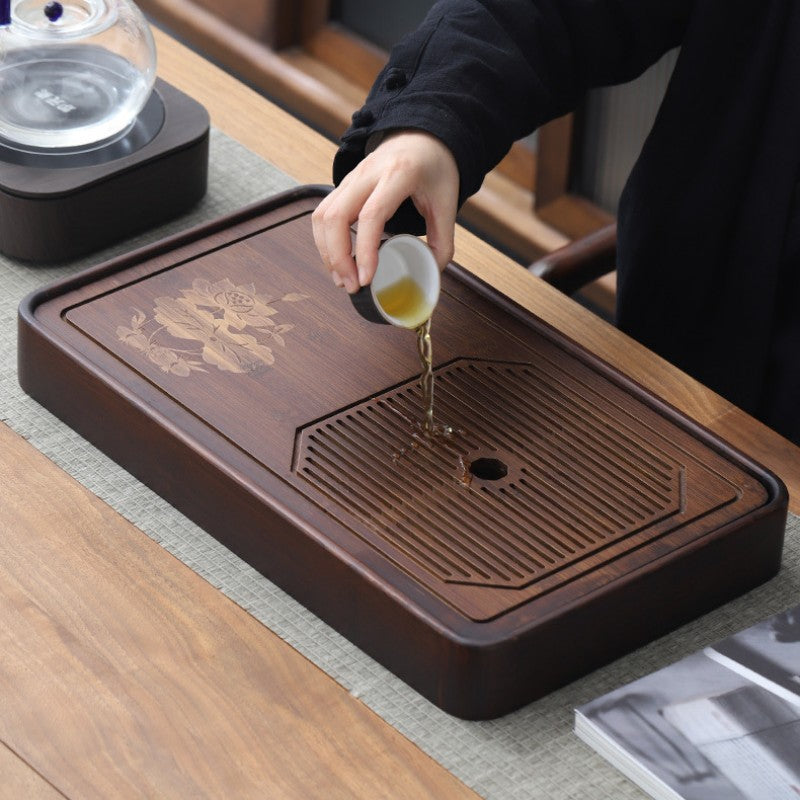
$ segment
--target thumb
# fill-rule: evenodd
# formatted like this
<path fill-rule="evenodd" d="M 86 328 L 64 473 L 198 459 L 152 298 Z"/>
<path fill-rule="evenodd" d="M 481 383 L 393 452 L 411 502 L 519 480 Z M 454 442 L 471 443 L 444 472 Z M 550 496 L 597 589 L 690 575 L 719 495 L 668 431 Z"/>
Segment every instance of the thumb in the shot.
<path fill-rule="evenodd" d="M 426 223 L 426 237 L 428 245 L 433 252 L 439 269 L 442 270 L 452 258 L 454 253 L 454 236 L 457 208 L 457 197 L 448 191 L 446 194 L 432 198 L 428 203 L 418 202 L 416 198 L 412 198 Z"/>
<path fill-rule="evenodd" d="M 433 253 L 440 271 L 444 269 L 448 262 L 452 259 L 454 252 L 454 240 L 455 214 L 446 216 L 443 220 L 441 215 L 434 214 L 426 220 L 426 237 L 427 243 Z"/>

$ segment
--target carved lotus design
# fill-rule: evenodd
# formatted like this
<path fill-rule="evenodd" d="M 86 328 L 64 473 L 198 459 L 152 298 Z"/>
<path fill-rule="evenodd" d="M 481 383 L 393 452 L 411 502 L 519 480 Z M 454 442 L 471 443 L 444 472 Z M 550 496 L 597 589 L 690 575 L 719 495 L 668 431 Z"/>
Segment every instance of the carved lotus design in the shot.
<path fill-rule="evenodd" d="M 189 376 L 193 372 L 207 372 L 206 364 L 232 373 L 246 373 L 265 366 L 272 366 L 276 360 L 272 348 L 285 346 L 285 335 L 295 327 L 291 324 L 280 324 L 274 319 L 279 313 L 278 304 L 299 302 L 309 297 L 303 293 L 290 293 L 273 298 L 257 293 L 253 284 L 237 285 L 226 278 L 216 282 L 200 279 L 193 280 L 191 288 L 182 290 L 179 297 L 157 297 L 151 317 L 135 307 L 129 325 L 118 325 L 116 332 L 121 341 L 140 352 L 164 372 L 183 377 Z M 195 347 L 181 347 L 175 340 L 196 342 Z"/>

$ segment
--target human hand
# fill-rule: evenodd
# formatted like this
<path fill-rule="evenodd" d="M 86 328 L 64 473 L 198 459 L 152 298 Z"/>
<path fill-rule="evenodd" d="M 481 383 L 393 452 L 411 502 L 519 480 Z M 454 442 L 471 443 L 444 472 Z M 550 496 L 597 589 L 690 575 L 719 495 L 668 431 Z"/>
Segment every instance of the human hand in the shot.
<path fill-rule="evenodd" d="M 343 286 L 351 293 L 370 283 L 378 264 L 378 249 L 385 225 L 405 199 L 410 198 L 426 223 L 427 241 L 441 270 L 452 257 L 454 249 L 454 231 L 459 188 L 459 173 L 453 154 L 438 138 L 421 131 L 406 130 L 390 133 L 373 152 L 366 156 L 318 206 L 312 216 L 314 239 L 323 261 L 337 286 Z M 354 255 L 350 227 L 358 222 Z"/>

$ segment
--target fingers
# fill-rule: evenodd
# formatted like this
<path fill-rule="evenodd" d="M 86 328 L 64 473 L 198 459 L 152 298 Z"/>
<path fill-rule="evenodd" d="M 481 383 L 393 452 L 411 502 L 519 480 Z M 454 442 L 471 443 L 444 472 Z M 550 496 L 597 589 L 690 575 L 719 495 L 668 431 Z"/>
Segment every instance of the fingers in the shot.
<path fill-rule="evenodd" d="M 315 243 L 325 266 L 331 273 L 332 279 L 337 286 L 344 286 L 348 292 L 357 291 L 359 285 L 353 251 L 351 225 L 357 220 L 359 212 L 369 193 L 368 186 L 352 180 L 353 172 L 342 183 L 339 188 L 323 199 L 312 215 L 312 225 Z"/>
<path fill-rule="evenodd" d="M 361 286 L 367 285 L 371 282 L 378 264 L 378 251 L 386 224 L 405 200 L 410 197 L 414 189 L 413 176 L 408 173 L 391 170 L 383 174 L 373 191 L 365 202 L 358 217 L 358 223 L 355 254 L 358 271 L 359 282 Z"/>
<path fill-rule="evenodd" d="M 335 283 L 340 283 L 351 293 L 370 283 L 377 266 L 379 245 L 386 223 L 409 195 L 412 187 L 408 180 L 396 173 L 383 174 L 367 165 L 363 169 L 357 168 L 347 176 L 337 189 L 322 201 L 312 216 L 312 220 L 315 242 L 325 265 L 329 270 Z M 353 250 L 351 226 L 358 222 L 355 254 Z"/>
<path fill-rule="evenodd" d="M 428 243 L 435 255 L 438 264 L 442 269 L 452 257 L 459 182 L 458 171 L 452 154 L 438 139 L 422 132 L 408 132 L 393 133 L 346 176 L 339 186 L 320 203 L 312 216 L 314 239 L 325 267 L 330 271 L 334 282 L 352 292 L 371 281 L 378 263 L 378 250 L 386 223 L 406 199 L 411 199 L 426 221 Z M 354 251 L 351 228 L 356 222 L 357 233 Z"/>

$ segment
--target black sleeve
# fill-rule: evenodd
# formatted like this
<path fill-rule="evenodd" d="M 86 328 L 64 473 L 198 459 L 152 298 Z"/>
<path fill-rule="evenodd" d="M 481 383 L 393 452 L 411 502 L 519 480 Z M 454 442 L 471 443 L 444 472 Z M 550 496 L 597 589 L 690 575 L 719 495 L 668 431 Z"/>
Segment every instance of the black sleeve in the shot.
<path fill-rule="evenodd" d="M 423 129 L 441 139 L 455 156 L 460 175 L 459 206 L 481 186 L 484 175 L 498 163 L 514 141 L 548 121 L 573 109 L 588 88 L 631 81 L 682 39 L 694 0 L 441 0 L 435 4 L 420 27 L 393 48 L 389 61 L 376 80 L 363 107 L 355 113 L 334 161 L 333 175 L 336 185 L 363 158 L 366 139 L 377 131 L 405 128 Z M 395 227 L 418 230 L 420 220 L 408 206 Z"/>

